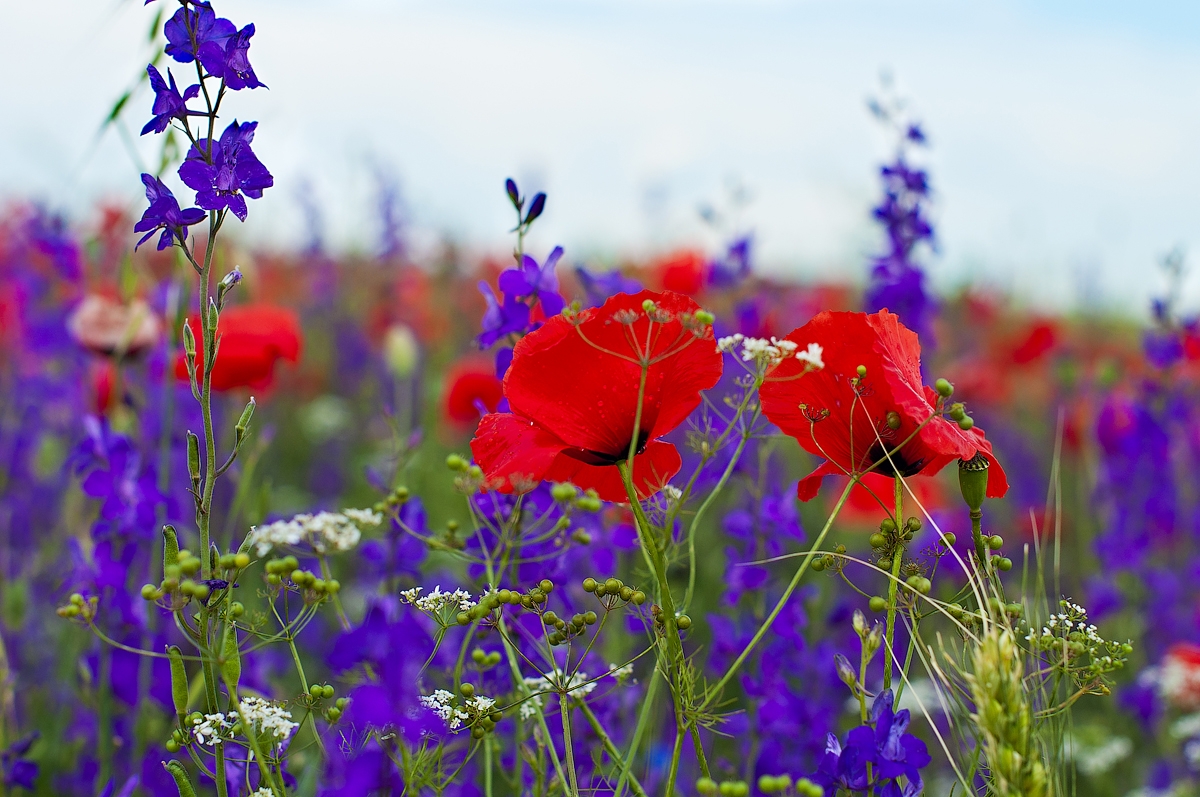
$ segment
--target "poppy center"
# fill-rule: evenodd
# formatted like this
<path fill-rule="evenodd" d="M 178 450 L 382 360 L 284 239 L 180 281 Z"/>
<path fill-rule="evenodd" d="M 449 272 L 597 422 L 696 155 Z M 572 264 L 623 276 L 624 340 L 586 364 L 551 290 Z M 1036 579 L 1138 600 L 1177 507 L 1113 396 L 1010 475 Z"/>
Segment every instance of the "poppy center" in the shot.
<path fill-rule="evenodd" d="M 629 446 L 627 442 L 615 453 L 604 452 L 591 449 L 579 448 L 564 449 L 563 453 L 572 458 L 589 465 L 598 466 L 613 466 L 627 459 Z M 637 440 L 636 454 L 640 455 L 644 452 L 649 436 L 649 432 L 644 430 L 639 432 Z"/>
<path fill-rule="evenodd" d="M 862 467 L 866 467 L 875 462 L 882 460 L 873 472 L 879 473 L 890 476 L 898 475 L 908 477 L 915 475 L 921 471 L 926 463 L 924 458 L 914 458 L 906 455 L 903 449 L 890 452 L 890 459 L 884 457 L 889 451 L 877 442 L 868 452 Z"/>

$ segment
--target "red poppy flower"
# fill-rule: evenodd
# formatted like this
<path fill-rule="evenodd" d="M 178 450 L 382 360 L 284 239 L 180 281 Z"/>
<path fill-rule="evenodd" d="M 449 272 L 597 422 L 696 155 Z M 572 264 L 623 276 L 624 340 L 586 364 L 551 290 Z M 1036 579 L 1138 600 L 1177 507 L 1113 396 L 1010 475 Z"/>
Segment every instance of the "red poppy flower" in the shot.
<path fill-rule="evenodd" d="M 692 295 L 699 293 L 703 289 L 706 273 L 706 259 L 702 252 L 690 249 L 681 249 L 669 253 L 656 260 L 652 268 L 658 276 L 659 281 L 665 290 Z"/>
<path fill-rule="evenodd" d="M 212 375 L 212 388 L 218 391 L 247 387 L 261 390 L 269 387 L 273 383 L 275 363 L 280 359 L 297 362 L 302 346 L 302 334 L 298 317 L 293 310 L 268 305 L 252 304 L 228 307 L 221 312 L 217 333 L 220 342 Z M 176 363 L 176 377 L 182 380 L 188 379 L 185 357 L 180 353 Z M 192 317 L 189 321 L 200 348 L 200 318 Z M 203 368 L 203 352 L 197 352 L 197 369 Z"/>
<path fill-rule="evenodd" d="M 976 427 L 964 432 L 957 424 L 936 414 L 910 441 L 909 436 L 935 412 L 936 392 L 922 385 L 918 336 L 901 324 L 897 316 L 885 310 L 876 313 L 824 312 L 787 336 L 803 351 L 813 342 L 823 347 L 824 369 L 802 375 L 806 363 L 788 358 L 773 370 L 759 392 L 764 415 L 811 453 L 827 460 L 797 485 L 801 501 L 815 497 L 825 476 L 864 472 L 900 443 L 909 441 L 874 471 L 889 475 L 933 474 L 952 461 L 982 453 L 990 462 L 987 496 L 1000 497 L 1007 491 L 1007 479 L 982 432 Z M 858 366 L 865 366 L 865 377 L 858 377 Z"/>
<path fill-rule="evenodd" d="M 679 425 L 701 402 L 700 392 L 717 384 L 723 361 L 714 344 L 711 326 L 696 322 L 697 303 L 679 294 L 644 291 L 635 295 L 619 294 L 571 319 L 557 315 L 518 342 L 503 385 L 512 412 L 489 414 L 482 419 L 471 447 L 476 461 L 494 487 L 503 492 L 526 489 L 541 480 L 568 481 L 580 487 L 595 489 L 604 501 L 628 501 L 617 465 L 626 459 L 632 441 L 637 440 L 632 479 L 640 498 L 656 493 L 677 473 L 682 463 L 675 446 L 659 439 Z M 639 426 L 634 429 L 643 361 L 649 361 Z M 648 299 L 657 304 L 650 317 L 642 307 Z"/>
<path fill-rule="evenodd" d="M 469 358 L 454 365 L 445 376 L 445 383 L 448 387 L 444 402 L 444 410 L 447 418 L 458 424 L 475 423 L 484 413 L 495 412 L 503 396 L 502 382 L 495 376 L 495 368 L 491 361 L 483 358 Z"/>

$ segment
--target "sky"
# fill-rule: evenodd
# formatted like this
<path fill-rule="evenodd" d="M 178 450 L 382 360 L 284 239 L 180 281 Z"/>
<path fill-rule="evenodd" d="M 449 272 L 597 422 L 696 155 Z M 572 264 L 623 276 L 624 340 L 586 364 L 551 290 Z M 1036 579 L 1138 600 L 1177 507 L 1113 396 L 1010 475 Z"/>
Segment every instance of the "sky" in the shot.
<path fill-rule="evenodd" d="M 865 108 L 886 71 L 931 139 L 921 161 L 931 172 L 939 249 L 924 256 L 934 283 L 945 291 L 971 281 L 1008 291 L 1026 303 L 1063 308 L 1098 305 L 1139 313 L 1163 284 L 1154 264 L 1175 245 L 1200 250 L 1200 4 L 1194 2 L 847 0 L 214 0 L 218 14 L 257 28 L 249 56 L 267 89 L 238 92 L 226 105 L 239 120 L 259 120 L 255 150 L 277 179 L 236 232 L 248 243 L 302 248 L 312 238 L 304 203 L 318 208 L 322 239 L 334 250 L 370 251 L 380 238 L 377 199 L 381 179 L 400 185 L 415 248 L 448 235 L 480 251 L 505 252 L 513 219 L 502 190 L 505 176 L 551 197 L 530 241 L 535 253 L 562 243 L 569 261 L 597 263 L 691 243 L 713 250 L 733 231 L 754 230 L 762 270 L 792 277 L 861 280 L 882 239 L 869 214 L 879 191 L 878 168 L 894 144 Z M 84 220 L 98 200 L 120 201 L 141 212 L 139 170 L 159 159 L 159 141 L 135 136 L 149 116 L 151 97 L 144 85 L 127 106 L 128 140 L 100 122 L 149 60 L 151 20 L 170 0 L 144 6 L 137 0 L 10 0 L 0 8 L 0 108 L 0 198 L 35 200 Z M 726 207 L 734 185 L 750 198 L 731 223 L 716 231 L 700 221 L 698 206 Z M 1200 309 L 1200 272 L 1186 283 L 1185 304 Z"/>

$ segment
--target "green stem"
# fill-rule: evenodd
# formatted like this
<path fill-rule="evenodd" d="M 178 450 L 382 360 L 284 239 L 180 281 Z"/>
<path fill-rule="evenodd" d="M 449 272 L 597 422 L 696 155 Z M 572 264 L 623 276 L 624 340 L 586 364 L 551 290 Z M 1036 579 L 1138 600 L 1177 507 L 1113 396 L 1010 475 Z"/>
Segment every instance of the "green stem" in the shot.
<path fill-rule="evenodd" d="M 622 797 L 627 780 L 632 784 L 634 780 L 631 768 L 641 744 L 642 739 L 648 726 L 660 680 L 657 672 L 652 672 L 650 682 L 642 706 L 632 740 L 624 759 L 627 764 L 620 777 L 615 792 L 615 797 Z"/>
<path fill-rule="evenodd" d="M 584 700 L 580 700 L 579 705 L 582 712 L 601 742 L 604 749 L 622 773 L 622 779 L 628 779 L 632 793 L 638 797 L 647 797 L 645 790 L 632 772 L 619 750 L 614 744 L 598 719 Z"/>
<path fill-rule="evenodd" d="M 664 793 L 665 797 L 674 797 L 675 791 L 675 784 L 678 773 L 679 761 L 681 756 L 682 744 L 684 736 L 684 729 L 680 723 L 677 727 L 675 739 L 667 782 Z"/>
<path fill-rule="evenodd" d="M 895 515 L 897 544 L 892 553 L 891 577 L 889 580 L 886 622 L 884 672 L 883 689 L 891 689 L 893 665 L 893 646 L 900 570 L 902 566 L 905 549 L 903 538 L 905 532 L 903 517 L 903 480 L 898 474 L 895 478 Z"/>
<path fill-rule="evenodd" d="M 851 489 L 859 482 L 859 477 L 855 476 L 850 479 L 820 533 L 810 548 L 785 591 L 753 637 L 736 659 L 713 687 L 709 689 L 700 707 L 701 711 L 715 700 L 764 637 L 796 589 L 830 530 L 834 521 L 848 499 Z"/>
<path fill-rule="evenodd" d="M 573 743 L 568 702 L 568 695 L 560 692 L 559 697 L 561 724 L 562 724 L 566 767 L 569 779 L 569 797 L 578 797 L 579 789 L 574 759 Z"/>

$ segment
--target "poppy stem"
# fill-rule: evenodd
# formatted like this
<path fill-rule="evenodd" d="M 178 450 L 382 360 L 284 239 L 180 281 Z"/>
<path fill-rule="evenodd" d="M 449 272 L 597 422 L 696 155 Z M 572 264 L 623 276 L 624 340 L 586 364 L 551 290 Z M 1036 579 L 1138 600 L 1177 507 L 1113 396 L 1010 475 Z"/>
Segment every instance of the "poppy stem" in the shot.
<path fill-rule="evenodd" d="M 893 664 L 893 649 L 899 578 L 905 547 L 903 539 L 903 478 L 897 474 L 894 481 L 895 489 L 895 517 L 896 527 L 899 533 L 897 537 L 897 546 L 892 556 L 891 576 L 889 580 L 886 622 L 886 635 L 883 688 L 887 690 L 891 688 Z"/>

